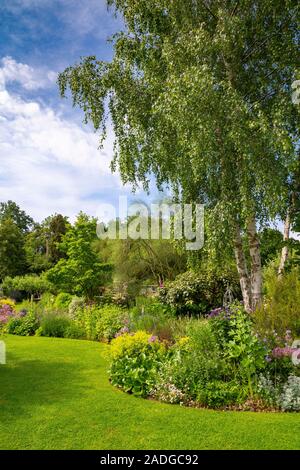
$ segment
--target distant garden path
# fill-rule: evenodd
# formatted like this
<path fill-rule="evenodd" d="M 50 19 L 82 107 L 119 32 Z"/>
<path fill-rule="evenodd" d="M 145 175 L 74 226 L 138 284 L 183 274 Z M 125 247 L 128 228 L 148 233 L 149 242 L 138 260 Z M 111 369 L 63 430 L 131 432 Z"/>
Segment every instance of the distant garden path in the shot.
<path fill-rule="evenodd" d="M 105 353 L 107 346 L 94 342 L 34 337 L 17 337 L 7 336 L 5 340 L 7 345 L 8 355 L 7 366 L 0 365 L 0 449 L 223 449 L 300 449 L 300 414 L 229 412 L 221 412 L 184 408 L 136 398 L 114 389 L 109 383 L 106 372 L 107 364 Z"/>

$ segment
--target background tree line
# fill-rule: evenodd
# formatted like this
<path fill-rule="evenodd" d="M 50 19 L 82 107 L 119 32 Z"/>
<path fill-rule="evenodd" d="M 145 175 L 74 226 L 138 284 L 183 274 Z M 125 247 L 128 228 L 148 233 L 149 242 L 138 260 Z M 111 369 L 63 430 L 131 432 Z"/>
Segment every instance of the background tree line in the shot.
<path fill-rule="evenodd" d="M 210 240 L 209 226 L 205 228 L 208 241 L 199 252 L 187 252 L 177 240 L 144 240 L 140 239 L 114 240 L 97 238 L 96 229 L 97 220 L 83 213 L 79 214 L 72 225 L 67 218 L 59 213 L 48 217 L 38 224 L 13 201 L 0 203 L 0 278 L 3 286 L 11 291 L 15 290 L 37 295 L 52 288 L 57 292 L 67 292 L 92 299 L 110 289 L 114 289 L 128 298 L 134 299 L 145 286 L 163 287 L 174 280 L 183 286 L 189 283 L 200 303 L 203 294 L 209 301 L 209 305 L 216 306 L 221 303 L 227 286 L 232 289 L 236 297 L 240 296 L 238 274 L 235 263 L 234 250 L 229 247 L 212 254 Z M 284 245 L 282 233 L 275 228 L 265 228 L 258 233 L 260 245 L 262 265 L 267 266 L 271 263 L 278 268 L 282 249 Z M 300 243 L 291 239 L 290 244 L 293 254 L 290 258 L 290 263 L 297 262 L 297 252 Z M 247 243 L 246 237 L 242 238 L 242 245 Z M 250 256 L 245 262 L 251 263 Z"/>

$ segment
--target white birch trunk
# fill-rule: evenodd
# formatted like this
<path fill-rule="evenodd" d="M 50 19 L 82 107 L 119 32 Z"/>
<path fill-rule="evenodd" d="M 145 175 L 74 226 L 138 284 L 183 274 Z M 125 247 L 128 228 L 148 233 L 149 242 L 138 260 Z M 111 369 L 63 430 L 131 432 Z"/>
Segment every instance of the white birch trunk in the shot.
<path fill-rule="evenodd" d="M 251 296 L 250 281 L 246 261 L 242 243 L 242 240 L 239 226 L 236 227 L 236 232 L 234 240 L 234 249 L 237 268 L 239 276 L 241 289 L 244 303 L 245 310 L 249 313 L 251 312 Z"/>
<path fill-rule="evenodd" d="M 280 262 L 278 270 L 278 277 L 282 277 L 284 270 L 289 254 L 289 250 L 287 245 L 285 245 L 282 249 Z M 283 239 L 284 242 L 288 242 L 288 241 L 290 237 L 290 232 L 291 222 L 290 211 L 288 208 L 288 210 L 284 226 L 284 230 Z"/>
<path fill-rule="evenodd" d="M 253 310 L 262 303 L 262 273 L 261 260 L 259 240 L 257 233 L 255 220 L 254 216 L 248 219 L 247 227 L 247 231 L 249 242 L 249 247 L 251 262 L 251 306 Z"/>

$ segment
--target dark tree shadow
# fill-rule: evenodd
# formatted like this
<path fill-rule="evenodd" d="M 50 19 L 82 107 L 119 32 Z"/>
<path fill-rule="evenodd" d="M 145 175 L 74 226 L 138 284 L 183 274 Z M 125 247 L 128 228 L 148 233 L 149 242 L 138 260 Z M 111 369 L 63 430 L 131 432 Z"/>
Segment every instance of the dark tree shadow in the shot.
<path fill-rule="evenodd" d="M 20 416 L 30 416 L 33 407 L 37 407 L 41 405 L 57 404 L 61 406 L 68 403 L 71 399 L 84 396 L 90 389 L 83 375 L 84 368 L 82 363 L 64 362 L 41 360 L 20 360 L 19 356 L 14 359 L 14 354 L 10 352 L 8 365 L 0 365 L 0 422 L 4 423 L 7 420 L 11 420 Z"/>

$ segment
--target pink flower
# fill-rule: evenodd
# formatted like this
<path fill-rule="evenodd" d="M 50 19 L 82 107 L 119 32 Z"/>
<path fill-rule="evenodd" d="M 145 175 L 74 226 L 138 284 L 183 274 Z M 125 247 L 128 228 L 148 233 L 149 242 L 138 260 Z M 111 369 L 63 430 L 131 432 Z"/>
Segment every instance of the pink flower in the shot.
<path fill-rule="evenodd" d="M 158 337 L 153 335 L 150 337 L 149 336 L 148 342 L 151 343 L 156 342 L 158 339 Z"/>
<path fill-rule="evenodd" d="M 274 348 L 272 352 L 272 356 L 277 359 L 285 357 L 290 357 L 292 356 L 294 352 L 298 351 L 298 349 L 287 346 L 283 348 L 278 347 Z M 300 353 L 300 350 L 299 351 Z"/>

